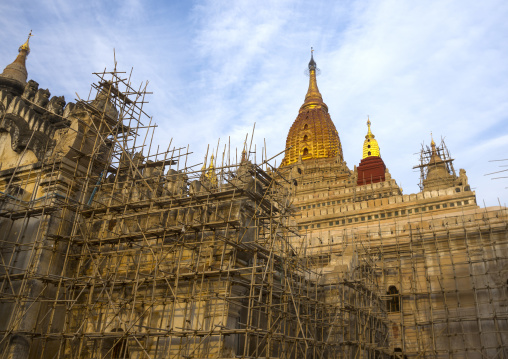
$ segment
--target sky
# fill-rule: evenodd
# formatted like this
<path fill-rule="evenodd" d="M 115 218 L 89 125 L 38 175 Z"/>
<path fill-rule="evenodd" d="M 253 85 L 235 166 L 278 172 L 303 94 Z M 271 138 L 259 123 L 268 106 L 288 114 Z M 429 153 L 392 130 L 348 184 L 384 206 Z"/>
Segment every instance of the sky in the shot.
<path fill-rule="evenodd" d="M 315 48 L 314 57 L 321 71 L 318 86 L 341 138 L 345 161 L 351 169 L 360 162 L 368 115 L 381 150 L 381 155 L 391 174 L 406 194 L 418 192 L 419 173 L 412 167 L 418 164 L 421 145 L 429 145 L 431 131 L 437 143 L 443 137 L 454 161 L 455 169 L 464 168 L 480 205 L 506 204 L 508 181 L 508 172 L 488 175 L 508 168 L 507 158 L 508 128 L 508 2 L 504 0 L 449 0 L 275 1 L 144 1 L 140 0 L 38 1 L 0 1 L 0 68 L 12 62 L 31 29 L 34 35 L 30 41 L 31 52 L 27 61 L 28 76 L 55 95 L 64 95 L 67 101 L 87 97 L 95 72 L 112 69 L 116 57 L 117 69 L 129 72 L 133 69 L 133 85 L 149 80 L 148 90 L 153 92 L 144 108 L 157 124 L 153 145 L 183 147 L 190 146 L 190 163 L 202 163 L 208 147 L 221 151 L 227 142 L 241 151 L 246 135 L 255 127 L 253 144 L 260 160 L 264 143 L 269 158 L 284 150 L 286 137 L 306 94 L 309 80 L 304 73 L 310 58 L 310 47 Z"/>

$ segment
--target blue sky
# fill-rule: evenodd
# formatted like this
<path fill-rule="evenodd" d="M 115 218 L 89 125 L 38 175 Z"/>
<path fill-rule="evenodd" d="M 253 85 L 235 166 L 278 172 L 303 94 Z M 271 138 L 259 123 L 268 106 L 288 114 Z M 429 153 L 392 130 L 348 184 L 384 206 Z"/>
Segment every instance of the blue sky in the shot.
<path fill-rule="evenodd" d="M 506 202 L 508 179 L 494 180 L 485 174 L 503 169 L 504 162 L 488 162 L 508 158 L 508 41 L 508 2 L 499 0 L 421 1 L 200 1 L 20 1 L 0 2 L 0 67 L 12 62 L 31 28 L 34 34 L 27 64 L 29 76 L 54 95 L 65 95 L 67 101 L 87 96 L 94 72 L 113 67 L 113 48 L 120 69 L 133 72 L 134 84 L 149 80 L 148 89 L 153 92 L 145 109 L 159 125 L 153 142 L 165 148 L 171 137 L 176 147 L 188 146 L 194 153 L 191 162 L 201 162 L 209 144 L 215 148 L 220 137 L 222 146 L 230 138 L 233 146 L 240 147 L 256 121 L 255 143 L 259 152 L 266 139 L 268 155 L 283 151 L 287 133 L 305 96 L 308 80 L 303 74 L 309 59 L 310 47 L 314 46 L 316 62 L 322 73 L 317 82 L 341 138 L 345 159 L 351 169 L 361 161 L 367 114 L 372 122 L 372 129 L 381 147 L 381 154 L 392 175 L 407 194 L 417 192 L 418 174 L 412 168 L 417 162 L 421 143 L 429 144 L 431 130 L 435 139 L 444 137 L 457 169 L 465 168 L 480 204 L 494 205 Z"/>

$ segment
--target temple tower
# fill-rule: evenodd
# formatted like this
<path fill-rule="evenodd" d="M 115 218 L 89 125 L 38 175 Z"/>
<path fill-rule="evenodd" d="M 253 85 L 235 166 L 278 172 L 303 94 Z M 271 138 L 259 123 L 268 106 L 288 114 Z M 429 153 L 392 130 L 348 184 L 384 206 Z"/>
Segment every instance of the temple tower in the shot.
<path fill-rule="evenodd" d="M 385 175 L 386 167 L 381 157 L 379 146 L 374 135 L 371 131 L 371 123 L 369 118 L 367 122 L 368 128 L 368 132 L 365 138 L 363 149 L 363 155 L 360 164 L 357 168 L 358 176 L 357 185 L 363 185 L 385 181 Z"/>
<path fill-rule="evenodd" d="M 3 71 L 0 75 L 0 89 L 4 88 L 10 90 L 13 94 L 18 95 L 22 94 L 26 84 L 28 75 L 26 67 L 26 58 L 30 52 L 29 41 L 32 34 L 31 31 L 25 43 L 20 46 L 18 50 L 18 54 L 15 60 L 11 64 L 7 65 Z"/>
<path fill-rule="evenodd" d="M 289 148 L 282 163 L 283 166 L 296 163 L 300 158 L 305 161 L 310 159 L 329 158 L 339 157 L 342 162 L 343 156 L 339 135 L 329 115 L 327 106 L 324 102 L 318 88 L 316 77 L 319 71 L 313 58 L 312 49 L 311 54 L 311 59 L 308 65 L 309 77 L 309 86 L 304 103 L 301 107 L 297 117 L 290 129 L 287 137 L 286 148 Z"/>

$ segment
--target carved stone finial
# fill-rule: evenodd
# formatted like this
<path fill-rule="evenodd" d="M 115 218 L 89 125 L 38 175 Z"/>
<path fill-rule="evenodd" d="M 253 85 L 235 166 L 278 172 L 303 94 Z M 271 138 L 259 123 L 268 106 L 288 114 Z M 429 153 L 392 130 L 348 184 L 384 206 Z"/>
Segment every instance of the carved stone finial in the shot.
<path fill-rule="evenodd" d="M 51 95 L 50 91 L 47 89 L 39 89 L 36 94 L 34 98 L 34 103 L 40 107 L 45 108 L 48 103 L 49 103 L 49 99 Z"/>
<path fill-rule="evenodd" d="M 25 86 L 24 91 L 22 95 L 23 98 L 28 100 L 29 101 L 33 102 L 36 94 L 38 90 L 39 85 L 36 81 L 32 80 L 29 80 Z"/>
<path fill-rule="evenodd" d="M 50 100 L 47 106 L 47 110 L 54 113 L 55 114 L 61 116 L 63 115 L 63 110 L 66 104 L 64 96 L 53 96 Z"/>
<path fill-rule="evenodd" d="M 466 174 L 466 170 L 464 169 L 460 169 L 459 172 L 459 185 L 466 186 L 468 185 L 468 176 Z"/>
<path fill-rule="evenodd" d="M 71 102 L 66 105 L 64 110 L 63 115 L 64 118 L 68 118 L 76 106 L 76 104 Z"/>

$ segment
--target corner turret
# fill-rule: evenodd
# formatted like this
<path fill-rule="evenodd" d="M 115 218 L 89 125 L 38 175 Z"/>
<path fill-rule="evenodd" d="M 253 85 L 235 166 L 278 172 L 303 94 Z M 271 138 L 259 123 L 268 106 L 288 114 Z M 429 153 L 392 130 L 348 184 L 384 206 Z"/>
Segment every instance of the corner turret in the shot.
<path fill-rule="evenodd" d="M 419 165 L 412 168 L 419 168 L 421 172 L 420 179 L 420 187 L 422 191 L 429 191 L 440 190 L 455 187 L 457 192 L 464 191 L 471 191 L 465 171 L 462 168 L 459 172 L 459 176 L 457 176 L 453 165 L 454 160 L 450 157 L 449 152 L 443 140 L 441 140 L 441 145 L 436 145 L 431 133 L 431 147 L 426 146 L 426 149 L 422 148 Z"/>
<path fill-rule="evenodd" d="M 19 52 L 16 58 L 11 64 L 7 65 L 3 71 L 0 75 L 0 88 L 4 88 L 16 95 L 21 95 L 24 89 L 27 82 L 27 78 L 28 74 L 26 68 L 26 58 L 30 52 L 29 41 L 32 33 L 31 30 L 26 42 L 19 47 L 18 52 Z"/>

